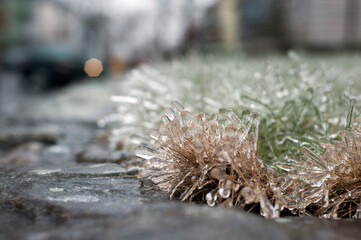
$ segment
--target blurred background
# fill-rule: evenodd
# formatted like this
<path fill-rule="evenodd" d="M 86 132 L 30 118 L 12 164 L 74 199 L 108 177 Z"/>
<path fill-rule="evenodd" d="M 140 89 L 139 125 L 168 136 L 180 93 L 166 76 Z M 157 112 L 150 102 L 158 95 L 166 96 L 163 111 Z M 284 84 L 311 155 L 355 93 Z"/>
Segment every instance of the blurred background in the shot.
<path fill-rule="evenodd" d="M 149 142 L 149 129 L 158 127 L 164 113 L 171 115 L 167 110 L 173 100 L 177 100 L 193 113 L 204 112 L 208 117 L 224 108 L 231 109 L 244 121 L 241 129 L 249 141 L 259 138 L 257 156 L 266 163 L 287 171 L 294 159 L 314 160 L 318 165 L 318 155 L 331 140 L 338 139 L 337 131 L 351 127 L 352 117 L 361 116 L 361 0 L 0 0 L 0 239 L 50 239 L 143 239 L 181 239 L 188 235 L 192 239 L 230 239 L 251 225 L 261 224 L 262 232 L 253 227 L 242 233 L 245 238 L 259 237 L 292 238 L 350 239 L 360 233 L 360 222 L 329 222 L 310 220 L 270 222 L 260 222 L 251 216 L 233 215 L 220 209 L 207 213 L 207 209 L 184 205 L 170 205 L 153 181 L 143 177 L 142 167 L 149 163 L 134 156 L 134 147 Z M 360 217 L 361 206 L 352 199 L 357 189 L 341 195 L 340 199 L 352 202 L 335 206 L 345 209 L 345 215 Z M 304 205 L 304 193 L 312 197 L 320 192 L 303 192 L 298 207 L 304 216 L 312 214 L 316 208 Z M 321 173 L 308 181 L 322 190 L 321 182 L 326 181 Z M 258 112 L 262 118 L 258 129 L 255 117 L 249 110 Z M 349 166 L 340 164 L 331 167 L 337 172 Z M 236 141 L 223 144 L 225 154 Z M 266 211 L 275 213 L 280 206 L 277 200 L 275 206 Z M 173 155 L 199 156 L 182 151 Z M 177 185 L 175 196 L 186 185 Z M 316 205 L 327 200 L 315 197 Z M 149 170 L 158 170 L 157 160 Z M 190 151 L 198 151 L 199 145 L 190 147 Z M 336 216 L 331 210 L 324 217 Z M 276 198 L 280 192 L 272 186 Z M 246 209 L 253 211 L 253 206 L 247 204 Z M 201 202 L 201 194 L 193 198 Z M 182 178 L 187 181 L 188 177 L 192 170 Z M 191 142 L 187 139 L 181 149 Z M 179 109 L 179 105 L 173 102 L 173 107 Z M 292 178 L 302 179 L 292 173 Z M 247 147 L 250 141 L 240 145 Z"/>
<path fill-rule="evenodd" d="M 142 64 L 157 61 L 165 61 L 194 52 L 200 55 L 218 53 L 263 54 L 269 52 L 285 53 L 290 49 L 300 49 L 310 51 L 323 51 L 358 50 L 361 45 L 361 0 L 145 0 L 104 0 L 100 1 L 90 0 L 0 0 L 0 73 L 1 85 L 0 98 L 3 112 L 14 108 L 13 104 L 18 101 L 20 96 L 32 91 L 39 92 L 87 78 L 84 68 L 85 62 L 93 57 L 101 61 L 102 79 L 107 76 L 119 76 Z"/>
<path fill-rule="evenodd" d="M 144 62 L 158 58 L 167 58 L 177 54 L 184 54 L 191 50 L 207 52 L 217 49 L 230 50 L 262 51 L 271 49 L 282 50 L 293 48 L 328 49 L 338 49 L 350 47 L 359 47 L 361 43 L 361 0 L 170 0 L 105 0 L 101 1 L 85 0 L 0 0 L 0 51 L 4 67 L 10 67 L 33 54 L 40 58 L 48 54 L 54 57 L 67 57 L 75 62 L 94 57 L 102 60 L 110 73 L 123 71 Z"/>

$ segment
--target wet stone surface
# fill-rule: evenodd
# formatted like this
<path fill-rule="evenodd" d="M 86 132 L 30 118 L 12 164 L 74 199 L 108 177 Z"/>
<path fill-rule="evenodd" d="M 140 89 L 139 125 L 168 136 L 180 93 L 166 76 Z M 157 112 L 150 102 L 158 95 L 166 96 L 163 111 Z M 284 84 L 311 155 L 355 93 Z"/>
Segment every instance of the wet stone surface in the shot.
<path fill-rule="evenodd" d="M 40 142 L 46 144 L 52 144 L 56 143 L 58 138 L 60 137 L 61 133 L 58 129 L 51 126 L 23 127 L 25 126 L 8 126 L 5 128 L 4 126 L 0 131 L 0 146 L 2 149 L 7 148 L 11 148 L 27 142 Z"/>
<path fill-rule="evenodd" d="M 113 152 L 94 139 L 100 134 L 94 120 L 105 114 L 99 107 L 104 105 L 114 88 L 114 83 L 99 84 L 93 82 L 83 88 L 78 85 L 48 96 L 41 96 L 36 99 L 32 114 L 38 116 L 35 122 L 24 115 L 14 116 L 11 108 L 2 109 L 4 113 L 9 112 L 9 118 L 0 117 L 0 239 L 19 239 L 34 240 L 59 239 L 242 239 L 361 239 L 361 222 L 357 220 L 328 221 L 314 218 L 284 218 L 276 220 L 269 220 L 235 209 L 216 208 L 176 202 L 169 202 L 165 195 L 156 190 L 145 191 L 143 186 L 152 186 L 152 182 L 137 179 L 137 168 L 126 169 L 128 161 L 134 156 L 130 153 L 122 150 Z M 89 90 L 99 93 L 88 103 Z M 23 102 L 17 101 L 12 105 L 21 106 Z M 113 109 L 110 104 L 101 109 Z M 43 105 L 39 114 L 35 110 Z M 81 104 L 82 112 L 76 112 Z M 94 99 L 101 93 L 101 99 Z M 79 103 L 74 105 L 75 97 Z M 83 94 L 77 94 L 79 88 Z M 26 101 L 30 106 L 33 101 Z M 95 113 L 91 109 L 99 109 Z"/>
<path fill-rule="evenodd" d="M 125 169 L 117 165 L 109 164 L 103 165 L 93 165 L 86 167 L 62 168 L 30 168 L 2 169 L 3 174 L 0 178 L 1 184 L 0 190 L 2 203 L 14 205 L 20 208 L 29 211 L 39 212 L 43 211 L 63 217 L 73 217 L 85 215 L 92 215 L 96 214 L 100 215 L 113 214 L 117 212 L 128 212 L 135 206 L 140 205 L 141 199 L 138 180 L 134 178 L 127 178 Z"/>
<path fill-rule="evenodd" d="M 108 162 L 113 163 L 120 163 L 129 160 L 131 160 L 135 155 L 132 153 L 124 151 L 113 151 L 109 150 L 106 146 L 103 146 L 94 144 L 89 146 L 77 156 L 77 161 L 81 163 L 81 162 L 88 163 L 104 163 Z"/>
<path fill-rule="evenodd" d="M 334 221 L 309 218 L 284 218 L 276 220 L 270 220 L 235 209 L 215 208 L 168 201 L 165 195 L 157 191 L 145 191 L 142 186 L 148 185 L 136 178 L 136 173 L 132 169 L 126 170 L 121 164 L 109 163 L 94 164 L 77 162 L 75 155 L 79 154 L 62 139 L 61 143 L 45 147 L 40 156 L 39 162 L 29 166 L 19 163 L 11 163 L 3 164 L 0 170 L 0 239 L 27 239 L 31 240 L 56 239 L 359 239 L 361 232 L 360 227 L 361 221 L 354 220 L 340 221 Z M 88 149 L 90 140 L 83 143 L 83 148 Z M 68 159 L 62 159 L 65 151 Z M 49 158 L 45 162 L 44 157 Z"/>

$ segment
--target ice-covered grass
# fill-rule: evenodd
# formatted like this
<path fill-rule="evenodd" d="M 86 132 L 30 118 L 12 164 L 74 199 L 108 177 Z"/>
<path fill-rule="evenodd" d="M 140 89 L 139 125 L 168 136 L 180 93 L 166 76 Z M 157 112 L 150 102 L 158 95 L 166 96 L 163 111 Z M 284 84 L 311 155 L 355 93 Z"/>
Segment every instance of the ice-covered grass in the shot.
<path fill-rule="evenodd" d="M 327 217 L 358 216 L 361 192 L 359 185 L 361 177 L 358 167 L 361 144 L 359 140 L 359 120 L 355 121 L 355 116 L 360 116 L 361 87 L 359 63 L 361 59 L 355 55 L 299 55 L 291 51 L 287 56 L 256 57 L 250 58 L 238 55 L 192 56 L 167 63 L 159 63 L 144 67 L 131 73 L 123 84 L 124 91 L 112 99 L 119 103 L 116 113 L 101 120 L 100 125 L 113 123 L 113 144 L 127 136 L 139 142 L 148 142 L 147 136 L 150 129 L 156 128 L 152 135 L 155 147 L 144 146 L 137 152 L 147 160 L 155 159 L 157 165 L 171 195 L 179 196 L 184 200 L 196 199 L 222 205 L 244 207 L 250 203 L 261 204 L 261 212 L 270 217 L 278 216 L 284 208 L 295 214 L 307 214 Z M 209 116 L 216 112 L 221 116 L 230 111 L 234 114 L 231 123 L 223 124 L 221 120 L 217 124 L 213 118 L 207 119 L 201 115 L 188 115 L 202 117 L 189 123 L 186 116 L 189 111 L 197 114 L 204 113 Z M 259 115 L 256 125 L 252 126 L 245 132 L 242 125 L 254 111 Z M 242 149 L 241 141 L 250 141 L 255 143 L 251 150 L 251 158 L 246 148 Z M 186 109 L 181 110 L 168 107 L 173 100 L 182 103 Z M 249 131 L 257 136 L 251 140 L 238 140 L 239 136 L 247 135 Z M 221 194 L 229 188 L 233 194 L 226 197 Z M 233 141 L 229 129 L 233 129 L 237 133 Z M 258 179 L 254 171 L 262 173 L 262 178 Z M 149 174 L 156 181 L 160 175 Z M 209 185 L 198 185 L 206 179 Z M 348 172 L 343 173 L 339 170 L 345 168 Z M 218 179 L 218 172 L 224 177 Z M 339 193 L 344 198 L 336 198 Z M 348 132 L 352 136 L 345 138 Z M 347 187 L 342 183 L 347 180 Z M 239 184 L 240 188 L 232 189 Z M 234 144 L 240 141 L 240 146 Z M 305 178 L 305 172 L 310 179 Z M 165 183 L 160 181 L 159 186 Z"/>
<path fill-rule="evenodd" d="M 319 140 L 326 141 L 335 138 L 337 132 L 344 129 L 351 99 L 361 100 L 361 69 L 359 65 L 361 59 L 354 55 L 346 55 L 301 56 L 292 52 L 285 56 L 256 57 L 250 58 L 237 55 L 223 55 L 203 57 L 195 55 L 168 63 L 160 63 L 143 67 L 138 70 L 131 72 L 122 87 L 123 91 L 112 99 L 119 102 L 117 113 L 107 117 L 100 121 L 101 125 L 111 122 L 115 123 L 114 132 L 114 141 L 135 134 L 146 136 L 149 129 L 158 126 L 163 113 L 172 100 L 176 100 L 184 105 L 186 109 L 195 112 L 202 112 L 209 115 L 218 112 L 221 108 L 231 109 L 239 116 L 248 111 L 259 113 L 261 117 L 258 155 L 269 164 L 276 164 L 281 168 L 287 168 L 288 163 L 292 163 L 294 159 L 299 157 L 301 146 L 309 146 L 320 151 Z M 354 108 L 354 115 L 359 114 L 360 100 Z"/>

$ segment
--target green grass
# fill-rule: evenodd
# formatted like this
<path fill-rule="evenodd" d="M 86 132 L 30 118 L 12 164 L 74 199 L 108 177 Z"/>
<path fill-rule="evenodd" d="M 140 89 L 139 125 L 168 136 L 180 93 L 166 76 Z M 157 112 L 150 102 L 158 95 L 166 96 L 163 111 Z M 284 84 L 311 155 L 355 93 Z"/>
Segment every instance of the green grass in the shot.
<path fill-rule="evenodd" d="M 124 92 L 118 95 L 130 97 L 125 100 L 121 99 L 117 115 L 104 119 L 105 123 L 116 119 L 114 141 L 127 135 L 135 133 L 146 136 L 149 129 L 157 127 L 163 113 L 172 100 L 177 100 L 194 113 L 203 112 L 209 116 L 213 113 L 217 113 L 221 108 L 231 109 L 239 116 L 248 112 L 258 112 L 262 118 L 259 128 L 258 156 L 264 160 L 267 165 L 274 166 L 281 171 L 300 159 L 302 146 L 323 154 L 324 149 L 321 143 L 329 143 L 337 138 L 337 133 L 346 128 L 351 99 L 360 100 L 353 106 L 353 116 L 360 116 L 361 88 L 361 70 L 360 66 L 361 58 L 354 54 L 343 53 L 327 55 L 296 54 L 292 51 L 288 56 L 276 55 L 257 57 L 247 57 L 243 55 L 190 56 L 170 62 L 156 63 L 133 72 L 123 84 Z M 350 115 L 348 121 L 352 120 Z"/>

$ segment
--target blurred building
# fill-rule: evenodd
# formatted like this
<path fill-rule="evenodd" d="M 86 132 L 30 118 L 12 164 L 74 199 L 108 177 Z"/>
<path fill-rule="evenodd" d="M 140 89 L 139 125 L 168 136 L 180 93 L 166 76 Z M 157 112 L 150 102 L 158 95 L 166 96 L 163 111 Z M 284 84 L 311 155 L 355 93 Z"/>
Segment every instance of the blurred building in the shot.
<path fill-rule="evenodd" d="M 288 48 L 329 49 L 327 50 L 351 47 L 361 47 L 361 0 L 243 0 L 241 5 L 243 18 L 243 36 L 244 46 L 258 49 L 267 47 Z"/>
<path fill-rule="evenodd" d="M 43 1 L 39 0 L 33 2 L 32 9 L 32 14 L 31 25 L 30 27 L 32 32 L 31 36 L 31 40 L 35 42 L 45 42 L 57 44 L 62 44 L 67 45 L 71 47 L 75 47 L 80 45 L 82 39 L 81 38 L 82 30 L 81 19 L 77 16 L 75 12 L 65 6 L 55 2 L 51 1 Z"/>
<path fill-rule="evenodd" d="M 281 0 L 241 0 L 240 12 L 242 15 L 242 34 L 243 48 L 253 50 L 263 50 L 266 48 L 282 48 L 286 46 L 285 32 L 284 5 L 287 1 Z"/>
<path fill-rule="evenodd" d="M 345 47 L 350 46 L 361 46 L 361 0 L 290 0 L 288 1 L 284 1 L 286 26 L 286 32 L 288 39 L 293 46 L 305 46 L 321 48 Z"/>
<path fill-rule="evenodd" d="M 249 49 L 262 50 L 266 48 L 282 48 L 286 49 L 295 47 L 312 48 L 329 48 L 327 49 L 361 46 L 361 0 L 145 0 L 1 0 L 0 5 L 0 50 L 10 45 L 17 44 L 45 43 L 65 45 L 80 50 L 86 58 L 95 57 L 109 63 L 110 68 L 119 71 L 126 65 L 130 63 L 136 64 L 145 60 L 161 56 L 169 56 L 186 51 L 195 46 L 203 50 L 205 45 L 216 46 L 223 46 L 231 51 L 239 49 Z"/>
<path fill-rule="evenodd" d="M 85 0 L 2 0 L 4 16 L 1 21 L 3 26 L 1 40 L 3 46 L 18 44 L 31 44 L 36 43 L 59 44 L 80 50 L 86 58 L 96 57 L 109 64 L 111 69 L 120 70 L 127 64 L 136 64 L 145 60 L 174 54 L 184 51 L 191 45 L 189 39 L 195 29 L 199 29 L 209 9 L 216 4 L 217 0 L 130 0 Z"/>

